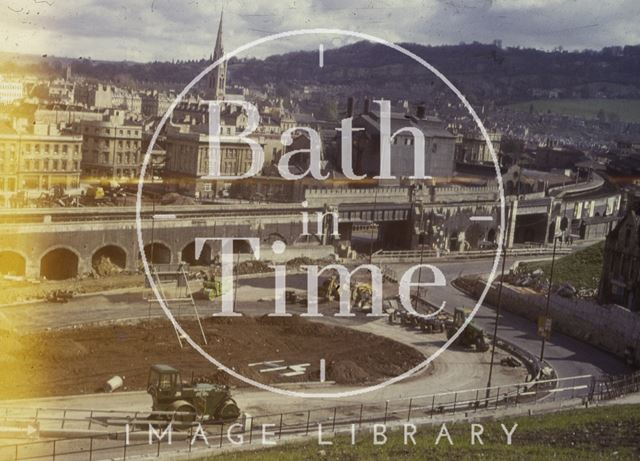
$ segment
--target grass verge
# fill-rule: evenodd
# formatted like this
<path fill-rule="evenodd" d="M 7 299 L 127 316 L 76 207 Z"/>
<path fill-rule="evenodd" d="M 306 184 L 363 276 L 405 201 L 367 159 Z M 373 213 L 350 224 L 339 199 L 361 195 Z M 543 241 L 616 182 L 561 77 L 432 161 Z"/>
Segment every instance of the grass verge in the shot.
<path fill-rule="evenodd" d="M 388 441 L 383 445 L 373 445 L 371 434 L 358 433 L 355 445 L 350 445 L 350 438 L 342 436 L 333 439 L 334 445 L 319 447 L 316 440 L 249 452 L 228 453 L 201 458 L 202 461 L 216 461 L 220 459 L 239 461 L 348 460 L 473 460 L 575 460 L 586 461 L 608 459 L 625 460 L 640 459 L 640 405 L 615 405 L 615 406 L 565 411 L 545 415 L 504 419 L 496 422 L 484 422 L 483 444 L 470 445 L 470 425 L 464 422 L 448 425 L 453 445 L 444 437 L 435 445 L 440 426 L 419 427 L 415 437 L 416 445 L 409 444 L 405 445 L 402 431 L 387 431 Z M 506 437 L 501 424 L 510 429 L 515 423 L 519 424 L 512 437 L 512 445 L 506 445 Z"/>
<path fill-rule="evenodd" d="M 554 269 L 553 282 L 557 284 L 569 283 L 578 289 L 595 289 L 598 285 L 602 269 L 604 246 L 604 242 L 599 242 L 569 255 L 556 259 Z M 524 263 L 518 267 L 518 273 L 530 273 L 537 269 L 543 270 L 546 278 L 549 278 L 551 266 L 551 261 Z"/>

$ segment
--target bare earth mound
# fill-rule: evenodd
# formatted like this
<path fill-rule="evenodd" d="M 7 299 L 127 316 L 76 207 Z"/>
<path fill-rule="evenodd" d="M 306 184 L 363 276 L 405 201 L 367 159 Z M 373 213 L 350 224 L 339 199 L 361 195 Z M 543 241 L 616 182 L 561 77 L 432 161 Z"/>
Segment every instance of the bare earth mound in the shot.
<path fill-rule="evenodd" d="M 0 398 L 4 399 L 90 393 L 99 391 L 105 381 L 114 375 L 124 376 L 126 390 L 145 390 L 149 366 L 155 363 L 165 363 L 180 369 L 183 379 L 189 379 L 192 375 L 206 377 L 216 382 L 244 385 L 216 368 L 187 344 L 181 350 L 174 330 L 168 320 L 160 319 L 134 324 L 119 324 L 60 330 L 22 335 L 0 330 Z M 342 384 L 362 384 L 398 375 L 422 362 L 424 358 L 419 351 L 391 340 L 359 331 L 310 322 L 299 317 L 272 318 L 266 317 L 210 318 L 202 321 L 209 344 L 203 348 L 219 361 L 244 375 L 263 383 L 276 383 L 318 380 L 320 358 L 326 361 L 326 379 Z M 278 365 L 310 364 L 303 375 L 286 377 L 279 372 L 260 372 L 264 365 L 249 367 L 251 363 L 282 360 Z M 182 324 L 198 344 L 203 345 L 197 324 L 191 320 Z"/>

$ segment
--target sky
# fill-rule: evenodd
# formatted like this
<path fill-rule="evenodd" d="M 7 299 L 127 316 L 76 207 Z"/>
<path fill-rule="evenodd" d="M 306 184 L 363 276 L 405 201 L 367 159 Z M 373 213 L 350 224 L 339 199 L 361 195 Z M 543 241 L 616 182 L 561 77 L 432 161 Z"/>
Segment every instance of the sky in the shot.
<path fill-rule="evenodd" d="M 290 30 L 308 28 L 337 28 L 366 33 L 394 42 L 411 42 L 434 45 L 476 41 L 488 44 L 500 38 L 505 46 L 518 46 L 550 49 L 561 46 L 567 49 L 597 49 L 613 45 L 640 44 L 640 29 L 637 25 L 640 12 L 640 0 L 274 0 L 0 0 L 0 51 L 112 60 L 146 61 L 183 59 L 198 59 L 209 56 L 213 49 L 220 13 L 224 8 L 224 44 L 226 52 L 261 37 Z M 303 48 L 317 48 L 317 38 L 274 42 L 255 48 L 243 55 L 261 57 Z M 354 41 L 341 37 L 329 38 L 322 43 L 327 49 Z"/>

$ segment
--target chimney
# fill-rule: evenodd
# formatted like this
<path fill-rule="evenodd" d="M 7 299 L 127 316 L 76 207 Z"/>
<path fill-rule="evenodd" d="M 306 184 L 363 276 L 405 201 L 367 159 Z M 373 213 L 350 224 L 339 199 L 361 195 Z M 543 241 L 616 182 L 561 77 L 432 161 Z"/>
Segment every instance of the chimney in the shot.
<path fill-rule="evenodd" d="M 419 119 L 424 119 L 426 115 L 426 108 L 424 104 L 421 104 L 417 106 L 416 111 L 416 117 Z"/>
<path fill-rule="evenodd" d="M 349 96 L 347 102 L 347 117 L 352 117 L 354 114 L 354 98 L 353 96 Z"/>
<path fill-rule="evenodd" d="M 363 112 L 364 114 L 368 114 L 370 111 L 370 102 L 369 98 L 365 98 L 364 101 L 364 105 Z"/>

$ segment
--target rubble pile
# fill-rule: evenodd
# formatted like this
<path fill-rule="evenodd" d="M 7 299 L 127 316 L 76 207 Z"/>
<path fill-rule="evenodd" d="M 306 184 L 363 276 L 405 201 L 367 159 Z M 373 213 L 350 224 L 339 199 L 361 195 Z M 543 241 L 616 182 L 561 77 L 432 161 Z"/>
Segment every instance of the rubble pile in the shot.
<path fill-rule="evenodd" d="M 173 192 L 162 195 L 161 204 L 164 205 L 193 205 L 197 204 L 196 200 L 190 197 L 186 196 Z"/>
<path fill-rule="evenodd" d="M 93 271 L 95 276 L 102 277 L 116 275 L 122 272 L 122 268 L 112 262 L 110 258 L 106 256 L 101 256 L 98 262 L 94 264 Z"/>
<path fill-rule="evenodd" d="M 307 257 L 296 257 L 286 262 L 287 269 L 300 270 L 302 266 L 311 265 L 317 265 L 321 267 L 336 262 L 328 258 L 322 259 L 314 259 Z"/>
<path fill-rule="evenodd" d="M 256 260 L 241 261 L 236 267 L 236 273 L 240 275 L 249 274 L 262 273 L 273 272 L 274 270 L 267 262 Z"/>
<path fill-rule="evenodd" d="M 538 292 L 546 293 L 549 286 L 549 281 L 543 270 L 537 269 L 531 272 L 521 272 L 513 271 L 504 275 L 504 282 L 508 283 L 512 285 L 530 288 Z M 587 288 L 583 288 L 579 289 L 568 282 L 558 284 L 554 283 L 552 287 L 552 291 L 560 296 L 571 299 L 588 299 L 596 296 L 598 290 Z"/>

